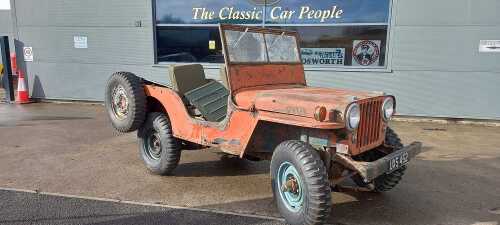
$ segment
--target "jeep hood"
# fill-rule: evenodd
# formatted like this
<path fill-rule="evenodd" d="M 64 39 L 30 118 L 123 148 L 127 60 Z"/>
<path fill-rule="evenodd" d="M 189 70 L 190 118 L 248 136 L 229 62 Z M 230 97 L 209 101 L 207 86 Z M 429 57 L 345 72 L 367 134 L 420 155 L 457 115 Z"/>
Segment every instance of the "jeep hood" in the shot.
<path fill-rule="evenodd" d="M 314 114 L 317 107 L 325 106 L 329 114 L 335 111 L 341 115 L 345 112 L 346 107 L 355 100 L 359 100 L 382 96 L 384 93 L 376 92 L 366 92 L 341 89 L 323 88 L 296 86 L 276 86 L 270 87 L 256 88 L 239 92 L 234 97 L 235 103 L 242 108 L 251 109 L 253 108 L 260 111 L 265 111 L 281 113 L 291 115 L 314 118 Z M 332 118 L 330 114 L 326 118 Z"/>

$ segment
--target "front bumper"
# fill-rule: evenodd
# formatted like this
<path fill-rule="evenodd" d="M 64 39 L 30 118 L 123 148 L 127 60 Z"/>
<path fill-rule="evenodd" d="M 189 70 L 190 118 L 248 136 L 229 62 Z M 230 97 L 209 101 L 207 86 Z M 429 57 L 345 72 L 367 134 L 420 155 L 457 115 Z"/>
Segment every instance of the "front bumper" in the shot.
<path fill-rule="evenodd" d="M 369 182 L 382 175 L 387 173 L 391 173 L 399 168 L 391 168 L 391 160 L 400 155 L 405 154 L 408 158 L 407 157 L 408 162 L 421 152 L 422 147 L 422 143 L 418 142 L 415 142 L 382 158 L 372 162 L 362 162 L 354 160 L 348 156 L 341 154 L 337 154 L 335 160 L 336 161 L 350 169 L 356 172 L 363 177 L 365 182 Z M 400 168 L 406 164 L 399 166 Z"/>

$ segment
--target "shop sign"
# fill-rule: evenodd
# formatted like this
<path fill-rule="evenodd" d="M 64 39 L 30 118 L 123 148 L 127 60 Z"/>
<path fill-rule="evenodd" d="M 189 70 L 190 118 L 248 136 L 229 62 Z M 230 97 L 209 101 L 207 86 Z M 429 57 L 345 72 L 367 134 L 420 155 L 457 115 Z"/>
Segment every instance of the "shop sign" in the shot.
<path fill-rule="evenodd" d="M 302 6 L 298 9 L 287 9 L 280 6 L 272 7 L 270 11 L 270 18 L 273 20 L 281 20 L 285 21 L 290 20 L 314 20 L 322 23 L 328 20 L 343 18 L 342 17 L 344 10 L 338 6 L 334 5 L 327 9 L 319 9 L 308 6 Z M 255 8 L 248 10 L 240 10 L 234 7 L 224 7 L 216 11 L 203 7 L 195 7 L 192 11 L 193 13 L 192 18 L 194 21 L 215 20 L 223 21 L 228 20 L 261 20 L 263 16 L 263 12 L 261 8 Z"/>
<path fill-rule="evenodd" d="M 374 66 L 379 66 L 381 51 L 381 40 L 354 40 L 353 44 L 352 61 L 352 66 L 363 66 L 367 67 Z"/>
<path fill-rule="evenodd" d="M 74 36 L 74 48 L 77 49 L 87 49 L 88 47 L 88 40 L 87 36 Z"/>
<path fill-rule="evenodd" d="M 306 65 L 344 65 L 345 61 L 345 48 L 301 48 L 301 52 L 303 63 Z"/>
<path fill-rule="evenodd" d="M 500 40 L 481 40 L 480 43 L 479 48 L 479 52 L 485 52 L 483 53 L 492 52 L 500 52 Z"/>
<path fill-rule="evenodd" d="M 329 24 L 386 23 L 388 22 L 390 4 L 391 0 L 344 0 L 322 1 L 294 0 L 295 1 L 275 0 L 246 0 L 232 1 L 210 0 L 185 0 L 181 1 L 161 0 L 156 0 L 156 17 L 158 24 L 217 24 L 222 23 L 245 24 Z"/>
<path fill-rule="evenodd" d="M 23 47 L 23 51 L 24 61 L 27 62 L 32 62 L 34 61 L 33 48 L 31 47 Z"/>

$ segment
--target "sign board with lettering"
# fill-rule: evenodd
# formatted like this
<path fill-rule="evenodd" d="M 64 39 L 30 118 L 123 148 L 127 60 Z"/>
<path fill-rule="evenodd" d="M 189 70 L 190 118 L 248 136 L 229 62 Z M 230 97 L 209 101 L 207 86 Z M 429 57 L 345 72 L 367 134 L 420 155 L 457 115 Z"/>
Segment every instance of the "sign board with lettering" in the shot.
<path fill-rule="evenodd" d="M 353 66 L 374 67 L 380 66 L 379 65 L 381 53 L 381 40 L 355 40 L 353 41 L 352 64 Z"/>
<path fill-rule="evenodd" d="M 345 61 L 345 48 L 301 48 L 302 61 L 306 65 L 344 65 Z"/>
<path fill-rule="evenodd" d="M 27 62 L 33 62 L 34 58 L 33 52 L 33 48 L 31 47 L 23 47 L 23 51 L 24 61 Z"/>
<path fill-rule="evenodd" d="M 168 0 L 156 0 L 156 20 L 160 24 L 216 24 L 223 23 L 246 24 L 318 24 L 377 23 L 388 23 L 390 4 L 391 0 L 344 0 L 322 1 L 298 0 L 291 1 L 279 0 L 245 0 L 233 1 L 209 0 L 184 0 L 180 2 Z"/>
<path fill-rule="evenodd" d="M 88 47 L 88 40 L 87 36 L 74 36 L 74 48 L 79 49 L 87 49 Z"/>
<path fill-rule="evenodd" d="M 479 46 L 479 52 L 488 53 L 490 53 L 495 52 L 500 53 L 500 40 L 481 40 Z"/>

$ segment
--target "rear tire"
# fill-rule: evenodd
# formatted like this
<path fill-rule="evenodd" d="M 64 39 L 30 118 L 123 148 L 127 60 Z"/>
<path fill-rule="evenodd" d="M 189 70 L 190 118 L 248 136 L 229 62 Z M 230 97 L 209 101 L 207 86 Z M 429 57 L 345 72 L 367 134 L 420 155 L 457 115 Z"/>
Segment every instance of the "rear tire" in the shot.
<path fill-rule="evenodd" d="M 273 194 L 280 212 L 288 224 L 295 225 L 313 225 L 325 223 L 330 214 L 331 208 L 331 191 L 325 166 L 318 153 L 312 146 L 300 141 L 286 141 L 279 145 L 276 149 L 272 157 L 271 166 L 271 171 Z"/>
<path fill-rule="evenodd" d="M 374 188 L 373 192 L 380 193 L 387 192 L 391 190 L 397 186 L 402 179 L 406 169 L 406 165 L 390 174 L 385 174 L 378 177 L 372 182 Z M 394 147 L 396 152 L 404 147 L 404 146 L 396 132 L 392 129 L 388 127 L 386 134 L 386 138 L 385 143 L 390 146 Z M 385 156 L 381 151 L 373 150 L 362 157 L 362 161 L 374 161 L 379 159 Z M 369 186 L 369 183 L 364 182 L 362 178 L 358 175 L 353 177 L 353 181 L 360 187 L 365 187 Z"/>
<path fill-rule="evenodd" d="M 148 169 L 153 173 L 159 175 L 170 175 L 179 163 L 181 155 L 181 141 L 173 136 L 173 134 L 169 118 L 164 113 L 153 112 L 148 115 L 143 127 L 140 128 L 138 132 L 140 155 Z"/>
<path fill-rule="evenodd" d="M 146 97 L 142 79 L 131 73 L 127 72 L 117 72 L 112 75 L 107 84 L 105 98 L 105 105 L 108 113 L 107 113 L 113 126 L 117 131 L 125 133 L 137 130 L 144 122 L 146 114 Z"/>

